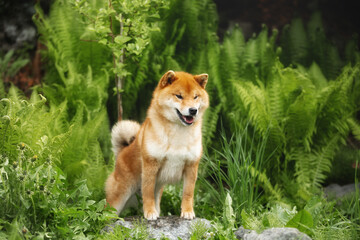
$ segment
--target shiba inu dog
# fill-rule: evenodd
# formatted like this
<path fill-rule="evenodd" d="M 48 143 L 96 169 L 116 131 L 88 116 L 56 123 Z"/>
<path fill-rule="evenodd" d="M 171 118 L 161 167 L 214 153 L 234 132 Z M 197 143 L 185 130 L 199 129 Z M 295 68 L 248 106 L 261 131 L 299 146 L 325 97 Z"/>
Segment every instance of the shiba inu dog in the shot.
<path fill-rule="evenodd" d="M 183 72 L 168 71 L 162 77 L 153 93 L 153 97 L 144 122 L 141 126 L 135 122 L 127 120 L 118 122 L 112 129 L 112 139 L 113 149 L 116 156 L 116 163 L 114 172 L 107 178 L 105 189 L 107 202 L 120 213 L 131 196 L 140 189 L 142 194 L 144 217 L 149 220 L 156 220 L 160 213 L 160 202 L 164 185 L 177 182 L 183 179 L 183 191 L 181 207 L 181 217 L 192 220 L 195 216 L 193 208 L 194 189 L 197 176 L 199 162 L 202 154 L 202 136 L 201 131 L 202 117 L 209 104 L 209 98 L 205 89 L 208 79 L 208 74 L 193 75 Z"/>

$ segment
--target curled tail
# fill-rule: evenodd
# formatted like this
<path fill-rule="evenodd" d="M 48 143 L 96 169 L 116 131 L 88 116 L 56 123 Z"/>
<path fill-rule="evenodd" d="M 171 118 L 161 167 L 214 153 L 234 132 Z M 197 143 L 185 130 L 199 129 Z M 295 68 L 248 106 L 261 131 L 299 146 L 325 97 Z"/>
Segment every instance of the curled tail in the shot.
<path fill-rule="evenodd" d="M 134 140 L 136 135 L 140 128 L 140 124 L 134 121 L 127 120 L 123 120 L 118 122 L 113 126 L 111 135 L 112 149 L 116 157 L 120 152 L 121 152 L 123 148 L 131 144 Z"/>

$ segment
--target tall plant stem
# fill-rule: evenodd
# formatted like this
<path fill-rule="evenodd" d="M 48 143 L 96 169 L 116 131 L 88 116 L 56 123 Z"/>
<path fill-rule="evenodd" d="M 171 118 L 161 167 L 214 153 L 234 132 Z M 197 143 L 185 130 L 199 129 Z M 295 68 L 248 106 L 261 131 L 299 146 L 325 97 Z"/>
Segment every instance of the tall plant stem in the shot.
<path fill-rule="evenodd" d="M 116 74 L 115 78 L 115 82 L 117 95 L 117 107 L 118 117 L 118 121 L 121 121 L 122 119 L 123 110 L 122 105 L 122 96 L 121 92 L 123 85 L 123 78 L 119 75 L 121 74 Z M 123 49 L 122 47 L 120 56 L 118 60 L 113 52 L 113 66 L 115 70 L 117 64 L 121 65 L 124 61 L 124 48 Z M 112 42 L 114 42 L 115 36 L 113 29 L 112 17 L 110 15 L 110 26 Z M 120 31 L 119 35 L 122 36 L 123 34 L 123 18 L 121 14 L 120 15 Z M 109 4 L 109 8 L 113 8 L 111 0 L 109 0 L 108 3 Z"/>
<path fill-rule="evenodd" d="M 118 121 L 121 121 L 122 119 L 123 110 L 122 103 L 122 95 L 121 91 L 123 86 L 123 78 L 118 74 L 116 78 L 116 86 L 117 94 L 118 112 Z M 118 61 L 121 66 L 124 61 L 124 48 L 122 48 L 120 57 Z M 124 35 L 123 34 L 123 19 L 121 15 L 120 16 L 120 36 Z"/>

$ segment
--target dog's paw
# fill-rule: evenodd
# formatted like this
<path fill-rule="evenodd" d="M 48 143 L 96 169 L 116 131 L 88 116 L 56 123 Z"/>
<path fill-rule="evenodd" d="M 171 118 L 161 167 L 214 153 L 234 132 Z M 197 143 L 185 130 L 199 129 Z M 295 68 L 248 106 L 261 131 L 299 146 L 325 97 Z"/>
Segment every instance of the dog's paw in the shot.
<path fill-rule="evenodd" d="M 195 218 L 195 214 L 194 211 L 182 211 L 181 214 L 181 218 L 187 219 L 191 219 L 190 220 Z"/>
<path fill-rule="evenodd" d="M 149 211 L 145 211 L 144 213 L 144 217 L 148 220 L 156 220 L 159 216 L 158 212 L 155 210 L 151 210 Z"/>

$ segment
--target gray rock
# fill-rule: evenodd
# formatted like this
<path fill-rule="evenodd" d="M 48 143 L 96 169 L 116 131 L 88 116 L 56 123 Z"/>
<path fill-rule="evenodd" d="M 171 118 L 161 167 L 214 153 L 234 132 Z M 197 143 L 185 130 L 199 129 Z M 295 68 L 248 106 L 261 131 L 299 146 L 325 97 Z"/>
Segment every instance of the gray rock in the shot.
<path fill-rule="evenodd" d="M 337 184 L 331 184 L 324 188 L 324 193 L 325 191 L 326 196 L 332 196 L 338 199 L 339 198 L 341 198 L 347 195 L 355 192 L 355 184 L 353 183 L 354 184 L 349 184 L 342 186 L 341 186 Z M 358 185 L 359 191 L 360 189 L 360 182 Z"/>
<path fill-rule="evenodd" d="M 132 217 L 124 218 L 124 220 L 119 220 L 109 226 L 105 227 L 102 231 L 108 232 L 112 232 L 114 227 L 120 225 L 127 228 L 131 229 L 134 227 L 134 223 L 141 222 L 145 223 L 151 238 L 160 239 L 163 237 L 165 237 L 171 240 L 177 240 L 180 238 L 184 240 L 189 239 L 192 231 L 192 227 L 196 224 L 203 224 L 205 228 L 211 229 L 211 222 L 205 219 L 197 218 L 193 220 L 186 220 L 177 216 L 163 216 L 165 217 L 160 217 L 156 220 L 152 221 L 148 221 L 143 219 L 139 217 Z"/>
<path fill-rule="evenodd" d="M 27 27 L 22 29 L 18 36 L 17 35 L 16 42 L 17 44 L 21 44 L 25 42 L 34 42 L 36 38 L 36 29 L 34 27 L 30 26 Z"/>
<path fill-rule="evenodd" d="M 12 39 L 16 39 L 16 37 L 18 34 L 18 29 L 16 25 L 16 24 L 11 23 L 7 23 L 5 24 L 4 25 L 4 32 L 6 35 L 8 37 Z"/>
<path fill-rule="evenodd" d="M 245 228 L 241 227 L 235 232 L 235 237 L 236 235 L 237 239 L 250 240 L 311 240 L 311 238 L 297 229 L 295 228 L 272 228 L 264 230 L 262 233 L 258 234 L 256 231 L 244 229 Z"/>
<path fill-rule="evenodd" d="M 245 229 L 242 225 L 238 230 L 234 232 L 235 235 L 237 239 L 243 239 L 245 234 L 250 234 L 252 230 Z"/>

